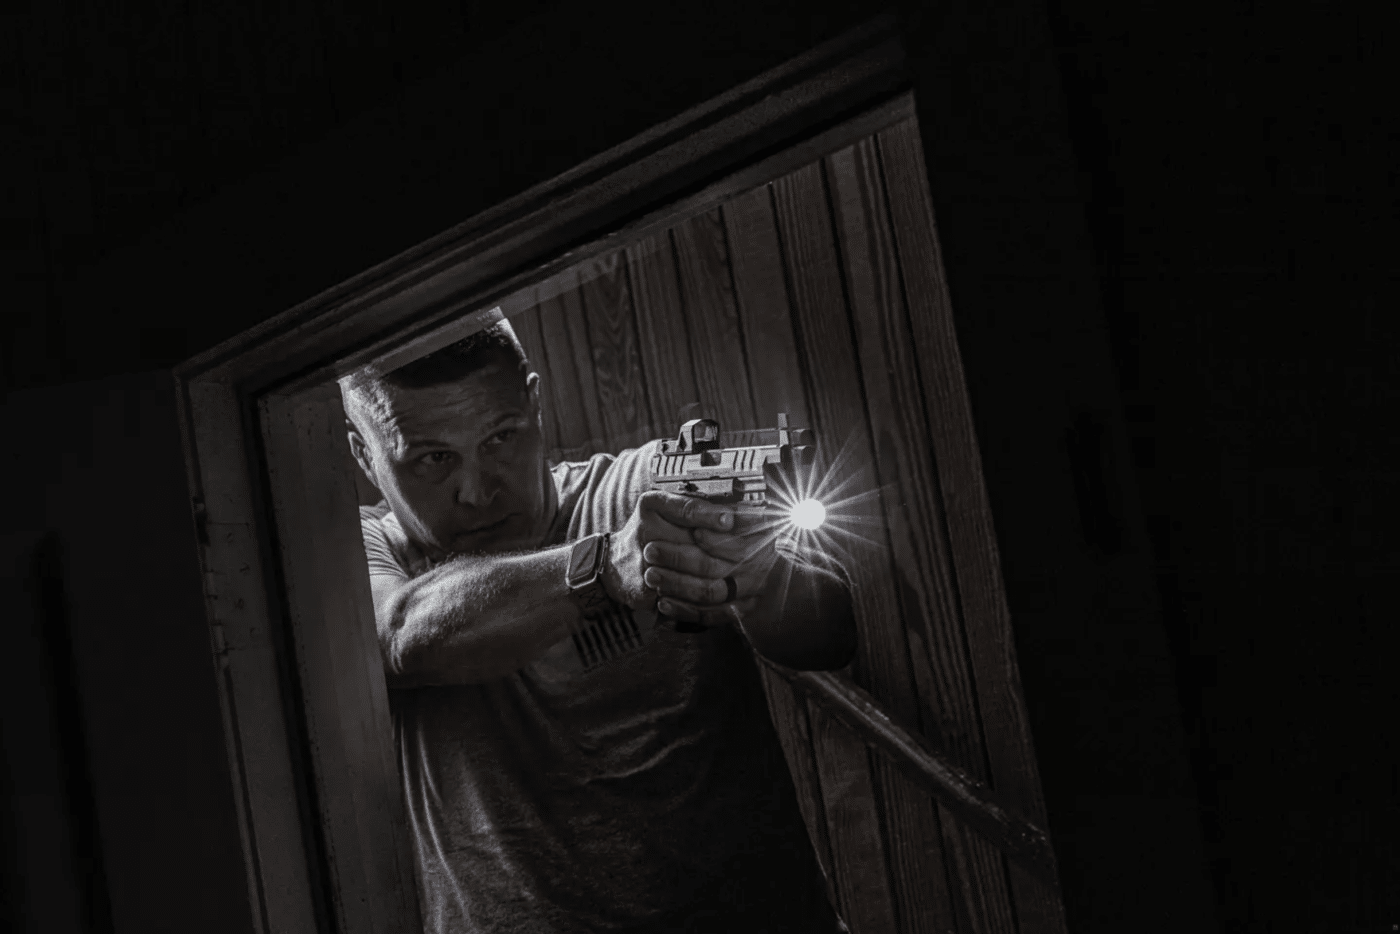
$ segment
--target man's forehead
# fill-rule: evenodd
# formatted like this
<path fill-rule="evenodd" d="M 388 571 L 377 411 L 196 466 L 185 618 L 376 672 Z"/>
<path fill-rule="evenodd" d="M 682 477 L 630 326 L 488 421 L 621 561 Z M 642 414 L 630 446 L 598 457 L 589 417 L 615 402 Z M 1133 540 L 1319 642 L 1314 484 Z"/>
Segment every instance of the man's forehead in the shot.
<path fill-rule="evenodd" d="M 527 404 L 528 396 L 518 376 L 513 379 L 499 367 L 491 366 L 460 380 L 419 388 L 405 388 L 382 382 L 376 383 L 372 396 L 365 401 L 379 427 L 391 437 L 454 427 L 465 429 L 479 427 L 510 411 L 519 410 Z"/>

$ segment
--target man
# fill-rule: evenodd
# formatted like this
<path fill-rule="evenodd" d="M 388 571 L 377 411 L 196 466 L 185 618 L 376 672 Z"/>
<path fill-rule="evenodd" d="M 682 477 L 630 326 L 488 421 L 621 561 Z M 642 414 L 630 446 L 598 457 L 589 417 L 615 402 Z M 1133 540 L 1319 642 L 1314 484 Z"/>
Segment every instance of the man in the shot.
<path fill-rule="evenodd" d="M 751 520 L 701 500 L 646 490 L 654 445 L 551 467 L 544 458 L 538 384 L 508 323 L 503 322 L 388 374 L 363 370 L 342 381 L 352 452 L 385 501 L 362 511 L 362 524 L 426 925 L 432 932 L 836 931 L 746 643 L 779 665 L 832 670 L 847 664 L 855 648 L 849 591 L 838 568 L 819 568 L 773 546 Z M 707 627 L 697 636 L 654 625 L 658 615 Z"/>

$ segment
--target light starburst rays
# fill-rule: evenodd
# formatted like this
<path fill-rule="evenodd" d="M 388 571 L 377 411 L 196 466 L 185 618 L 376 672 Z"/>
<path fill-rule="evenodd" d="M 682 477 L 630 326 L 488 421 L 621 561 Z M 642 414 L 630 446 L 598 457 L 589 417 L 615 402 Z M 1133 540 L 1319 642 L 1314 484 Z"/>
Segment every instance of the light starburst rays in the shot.
<path fill-rule="evenodd" d="M 868 466 L 851 464 L 855 448 L 852 436 L 847 438 L 825 469 L 799 468 L 793 476 L 774 486 L 773 499 L 778 508 L 765 525 L 769 542 L 780 536 L 791 538 L 800 549 L 815 551 L 833 558 L 834 552 L 858 543 L 877 548 L 882 546 L 884 522 L 880 507 L 882 495 L 893 490 L 893 484 L 871 487 Z M 814 528 L 803 528 L 794 512 L 796 506 L 809 499 L 819 502 L 825 509 L 824 520 Z"/>
<path fill-rule="evenodd" d="M 827 465 L 819 469 L 815 466 L 800 467 L 791 475 L 770 475 L 769 504 L 763 512 L 749 512 L 746 560 L 772 547 L 782 538 L 800 554 L 808 555 L 819 564 L 846 559 L 852 550 L 882 549 L 885 545 L 883 496 L 898 494 L 894 483 L 875 487 L 869 464 L 855 464 L 855 438 L 854 434 L 847 438 Z M 808 498 L 818 501 L 825 509 L 824 520 L 815 529 L 805 529 L 795 521 L 794 508 Z M 777 579 L 769 581 L 780 604 L 787 601 L 793 566 L 785 562 Z"/>

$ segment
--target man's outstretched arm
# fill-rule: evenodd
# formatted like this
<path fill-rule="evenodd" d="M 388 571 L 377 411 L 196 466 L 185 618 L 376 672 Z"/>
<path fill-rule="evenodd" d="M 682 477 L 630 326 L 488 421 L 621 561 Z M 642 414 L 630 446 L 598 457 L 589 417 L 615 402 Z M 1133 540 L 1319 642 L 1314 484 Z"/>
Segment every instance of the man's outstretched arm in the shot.
<path fill-rule="evenodd" d="M 528 664 L 574 631 L 582 619 L 565 582 L 572 544 L 526 553 L 464 556 L 411 579 L 405 574 L 371 574 L 377 628 L 386 675 L 390 688 L 477 683 L 499 679 Z M 657 585 L 644 578 L 643 546 L 652 541 L 690 542 L 693 529 L 725 534 L 733 525 L 733 512 L 692 498 L 663 493 L 644 494 L 625 525 L 611 534 L 608 561 L 603 583 L 610 599 L 634 609 L 653 609 L 658 596 L 689 601 L 704 599 L 707 581 L 677 578 Z"/>
<path fill-rule="evenodd" d="M 570 634 L 581 618 L 564 582 L 571 550 L 566 546 L 526 554 L 458 558 L 415 578 L 378 574 L 371 576 L 377 628 L 386 678 L 391 688 L 480 683 L 498 679 L 524 666 Z"/>

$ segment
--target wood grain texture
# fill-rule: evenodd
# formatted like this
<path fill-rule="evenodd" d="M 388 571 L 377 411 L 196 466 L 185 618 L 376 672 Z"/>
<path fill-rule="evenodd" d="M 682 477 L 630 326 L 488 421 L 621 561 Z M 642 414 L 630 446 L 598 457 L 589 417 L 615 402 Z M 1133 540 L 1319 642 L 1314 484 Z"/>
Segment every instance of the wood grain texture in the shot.
<path fill-rule="evenodd" d="M 985 740 L 991 783 L 1028 819 L 1045 828 L 1044 806 L 1028 718 L 1025 710 L 995 536 L 960 358 L 949 296 L 942 268 L 918 125 L 910 119 L 877 134 L 880 161 L 890 189 L 890 213 L 916 354 L 915 362 L 927 405 L 927 432 L 933 441 L 951 550 Z M 1036 881 L 1013 866 L 1010 875 L 1020 929 L 1027 934 L 1066 931 L 1059 890 Z"/>
<path fill-rule="evenodd" d="M 854 481 L 840 496 L 873 491 L 881 481 L 875 472 L 860 377 L 845 300 L 840 264 L 819 163 L 794 172 L 773 184 L 773 204 L 786 267 L 800 349 L 811 376 L 812 412 L 819 439 L 818 476 L 829 474 L 838 482 Z M 829 515 L 839 529 L 841 511 L 861 521 L 838 544 L 855 583 L 853 594 L 860 634 L 857 675 L 871 692 L 900 721 L 917 725 L 921 718 L 902 628 L 898 593 L 891 570 L 883 523 L 868 496 L 858 507 L 836 507 Z M 939 870 L 920 858 L 930 840 L 939 840 L 939 821 L 931 798 L 907 794 L 895 784 L 905 780 L 888 761 L 878 760 L 870 764 L 874 784 L 881 789 L 890 855 L 877 858 L 905 861 L 898 865 L 886 863 L 883 869 L 893 880 L 910 930 L 934 929 L 924 925 L 951 924 L 939 901 L 926 899 L 925 889 L 944 884 Z"/>
<path fill-rule="evenodd" d="M 811 418 L 803 388 L 803 368 L 799 358 L 770 192 L 764 187 L 725 204 L 723 211 L 729 239 L 740 318 L 749 347 L 751 385 L 757 398 L 766 398 L 768 407 L 791 414 L 793 425 L 810 426 Z M 947 891 L 935 805 L 883 762 L 875 766 L 871 781 L 880 785 L 881 798 L 891 814 L 919 815 L 912 828 L 889 835 L 890 867 L 901 907 L 902 930 L 947 932 L 958 929 Z M 830 443 L 826 438 L 818 437 L 819 447 Z"/>
<path fill-rule="evenodd" d="M 911 665 L 920 689 L 925 735 L 955 763 L 980 780 L 986 781 L 984 750 L 946 536 L 918 376 L 874 141 L 866 140 L 832 154 L 826 161 L 848 295 L 857 337 L 856 342 L 877 469 L 889 489 L 883 509 L 891 541 L 890 562 L 900 588 Z M 975 930 L 1014 931 L 1015 926 L 1007 884 L 994 844 L 982 837 L 962 834 L 941 804 L 942 827 L 951 859 L 955 894 L 977 893 L 978 901 L 966 904 L 965 916 L 977 919 Z"/>
<path fill-rule="evenodd" d="M 872 791 L 877 786 L 863 744 L 845 740 L 820 742 L 811 725 L 804 699 L 794 697 L 814 756 L 818 761 L 813 788 L 804 790 L 817 817 L 808 824 L 813 835 L 825 834 L 832 848 L 831 879 L 837 904 L 852 930 L 890 922 L 895 908 L 882 902 L 890 897 L 886 857 L 879 831 L 880 814 Z M 813 411 L 807 397 L 810 382 L 800 358 L 784 278 L 784 262 L 769 194 L 765 187 L 726 206 L 727 228 L 738 233 L 730 246 L 735 268 L 736 300 L 743 332 L 758 339 L 750 348 L 751 374 L 757 371 L 761 377 L 750 384 L 771 400 L 779 399 L 793 418 L 792 424 L 812 428 Z M 862 814 L 866 834 L 852 833 L 853 814 Z M 879 874 L 887 879 L 879 885 L 852 874 Z M 823 450 L 831 443 L 818 432 L 818 450 Z M 799 745 L 801 736 L 784 737 L 786 742 Z M 873 896 L 875 904 L 865 904 Z"/>
<path fill-rule="evenodd" d="M 833 483 L 850 482 L 842 494 L 876 491 L 881 480 L 874 470 L 862 390 L 844 296 L 839 260 L 819 163 L 790 174 L 773 184 L 774 204 L 792 295 L 793 317 L 800 334 L 800 352 L 811 377 L 813 419 L 820 443 L 818 471 L 831 477 Z M 859 680 L 886 708 L 906 722 L 919 723 L 914 682 L 903 643 L 898 600 L 888 561 L 888 549 L 884 527 L 861 525 L 859 534 L 834 537 L 834 546 L 848 554 L 857 584 L 855 597 L 861 634 Z M 828 519 L 841 529 L 840 516 L 833 510 Z"/>
<path fill-rule="evenodd" d="M 575 272 L 571 270 L 561 275 L 563 291 L 538 303 L 540 327 L 549 364 L 549 373 L 542 373 L 542 401 L 553 406 L 557 421 L 559 450 L 565 459 L 582 459 L 601 449 L 605 432 L 597 405 L 597 393 L 593 370 L 592 353 Z"/>
<path fill-rule="evenodd" d="M 890 874 L 884 855 L 884 836 L 870 767 L 860 768 L 862 761 L 869 761 L 865 745 L 849 731 L 808 699 L 806 707 L 835 871 L 834 882 L 843 919 L 854 934 L 880 934 L 901 931 Z"/>
<path fill-rule="evenodd" d="M 626 253 L 636 317 L 639 355 L 653 418 L 652 433 L 655 437 L 673 437 L 679 429 L 681 408 L 699 401 L 690 346 L 681 299 L 673 249 L 668 231 L 628 245 Z"/>
<path fill-rule="evenodd" d="M 905 197 L 892 181 L 886 192 L 876 143 L 866 140 L 649 239 L 574 268 L 538 307 L 511 319 L 542 376 L 547 445 L 560 456 L 576 457 L 674 433 L 677 410 L 695 400 L 728 431 L 770 425 L 779 410 L 817 431 L 823 464 L 835 477 L 864 472 L 843 494 L 884 489 L 856 506 L 858 536 L 843 543 L 854 578 L 861 643 L 858 676 L 878 700 L 975 778 L 994 782 L 978 714 L 980 671 L 962 622 L 967 605 L 940 472 L 929 456 L 937 406 L 920 380 L 923 348 L 910 319 L 917 313 L 895 246 L 900 221 L 886 204 Z M 1004 861 L 986 837 L 964 825 L 882 756 L 871 757 L 861 740 L 764 671 L 764 687 L 814 844 L 843 915 L 856 931 L 1016 931 Z M 1022 930 L 1056 930 L 1036 924 L 1047 902 L 1031 875 L 1012 873 Z"/>
<path fill-rule="evenodd" d="M 826 160 L 862 379 L 877 470 L 889 488 L 882 500 L 891 543 L 890 555 L 904 601 L 905 626 L 910 638 L 911 662 L 924 708 L 933 714 L 923 722 L 925 736 L 963 768 L 982 780 L 986 776 L 974 695 L 948 548 L 922 397 L 878 167 L 872 141 L 842 149 Z"/>
<path fill-rule="evenodd" d="M 587 231 L 611 229 L 610 219 L 650 204 L 616 195 L 616 191 L 656 191 L 634 181 L 657 178 L 674 187 L 673 178 L 713 178 L 715 160 L 700 165 L 696 158 L 667 155 L 674 163 L 647 175 L 627 170 L 608 177 L 609 191 L 597 195 L 597 203 L 606 203 L 608 214 L 591 201 L 578 201 L 566 187 L 491 211 L 445 236 L 281 316 L 274 324 L 202 356 L 199 362 L 181 369 L 183 380 L 207 374 L 222 365 L 222 374 L 259 388 L 312 365 L 330 367 L 325 361 L 371 335 L 383 334 L 411 319 L 445 294 L 484 288 L 480 283 L 505 281 L 500 278 L 551 259 L 560 244 L 574 242 Z M 589 405 L 599 394 L 588 321 L 580 314 L 558 314 L 547 327 L 548 309 L 541 309 L 541 346 L 562 351 L 545 376 L 553 385 L 546 395 L 557 413 L 560 445 L 569 431 L 575 455 L 606 441 L 601 407 Z M 864 757 L 862 749 L 843 759 L 821 758 L 821 764 L 837 776 L 827 776 L 833 789 L 839 791 L 843 780 L 852 780 L 867 796 L 844 795 L 846 805 L 863 804 L 846 827 L 868 825 L 880 794 L 889 794 L 888 785 L 871 781 L 869 771 L 849 770 L 848 764 Z M 566 291 L 553 300 L 557 310 L 583 307 L 577 292 Z M 843 849 L 848 859 L 859 862 L 871 833 Z M 823 74 L 824 86 L 850 88 L 843 71 L 834 80 Z M 751 411 L 749 424 L 770 424 L 771 413 Z M 234 444 L 233 461 L 246 462 L 246 448 Z M 824 91 L 806 98 L 823 105 L 832 95 Z M 763 98 L 776 106 L 793 95 L 768 95 Z M 273 923 L 273 929 L 302 929 L 302 925 Z M 688 151 L 711 152 L 685 139 Z M 577 406 L 574 419 L 564 417 L 570 402 Z M 516 280 L 523 284 L 538 281 L 521 272 Z M 724 145 L 730 146 L 735 132 L 725 129 Z M 333 351 L 323 342 L 333 334 L 336 347 Z M 239 491 L 234 497 L 246 506 L 249 498 Z M 751 360 L 745 375 L 751 379 L 754 368 Z M 561 206 L 558 191 L 568 195 Z M 237 438 L 237 419 L 230 423 Z M 332 790 L 344 793 L 344 782 Z M 344 748 L 355 748 L 351 737 Z M 878 825 L 873 835 L 878 849 Z M 551 341 L 543 338 L 552 327 Z M 252 737 L 252 724 L 244 726 Z"/>
<path fill-rule="evenodd" d="M 1009 811 L 992 790 L 934 750 L 927 741 L 894 720 L 871 696 L 845 676 L 829 672 L 788 672 L 779 670 L 790 682 L 820 704 L 827 713 L 841 721 L 871 747 L 897 765 L 917 785 L 949 808 L 954 817 L 988 838 L 1002 851 L 1043 874 L 1054 872 L 1046 832 Z"/>
<path fill-rule="evenodd" d="M 260 931 L 315 930 L 316 914 L 308 873 L 309 855 L 301 830 L 296 771 L 290 756 L 294 744 L 285 720 L 286 687 L 279 671 L 280 640 L 273 634 L 268 582 L 256 521 L 244 444 L 242 408 L 233 388 L 220 382 L 198 380 L 187 384 L 186 443 L 205 503 L 208 543 L 200 550 L 212 650 L 220 673 L 219 686 L 249 877 L 249 898 Z"/>
<path fill-rule="evenodd" d="M 717 419 L 724 430 L 743 430 L 759 427 L 747 376 L 746 352 L 737 313 L 723 225 L 717 209 L 691 217 L 672 229 L 686 326 L 689 333 L 698 395 L 703 416 Z"/>
<path fill-rule="evenodd" d="M 614 451 L 638 446 L 648 439 L 652 420 L 640 361 L 631 293 L 624 253 L 619 249 L 580 267 L 581 296 L 597 391 L 597 407 L 602 425 L 605 450 Z"/>
<path fill-rule="evenodd" d="M 363 573 L 365 558 L 344 436 L 344 416 L 338 388 L 333 384 L 295 398 L 269 396 L 260 401 L 271 489 L 306 726 L 337 928 L 346 932 L 412 931 L 421 928 L 410 839 L 392 740 L 392 727 L 368 580 Z"/>
<path fill-rule="evenodd" d="M 833 880 L 835 876 L 832 847 L 821 794 L 819 772 L 805 700 L 789 681 L 776 672 L 772 666 L 755 653 L 755 657 L 770 713 L 792 776 L 804 822 L 821 868 L 832 905 L 841 913 L 841 903 Z"/>
<path fill-rule="evenodd" d="M 811 427 L 801 362 L 798 357 L 778 237 L 767 186 L 762 186 L 725 204 L 721 210 L 725 228 L 741 333 L 747 350 L 748 377 L 760 426 L 776 425 L 776 413 L 786 412 L 793 427 Z"/>
<path fill-rule="evenodd" d="M 540 374 L 541 428 L 547 458 L 553 463 L 558 463 L 561 449 L 559 426 L 556 407 L 553 403 L 551 392 L 547 387 L 551 372 L 548 354 L 540 324 L 540 308 L 536 306 L 511 316 L 509 321 L 524 349 L 532 371 Z"/>

